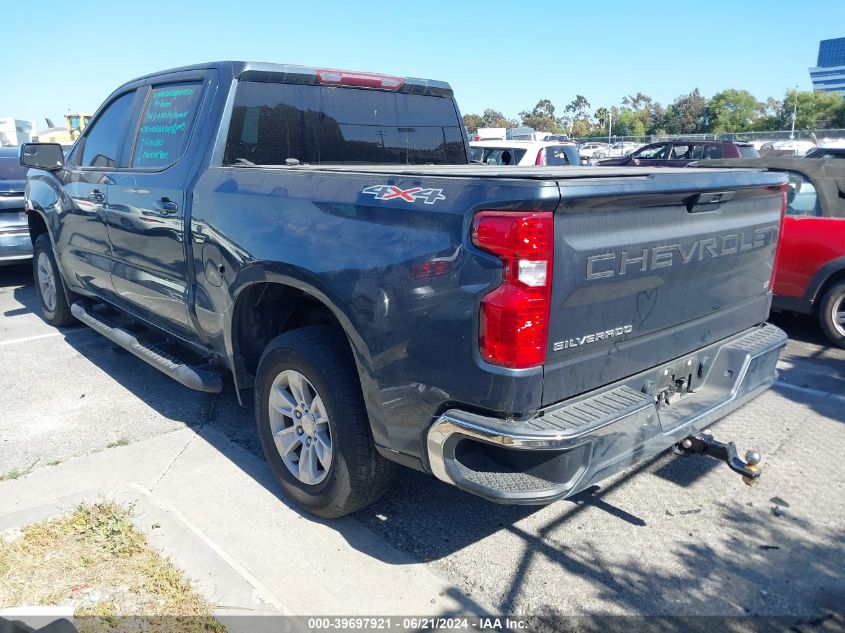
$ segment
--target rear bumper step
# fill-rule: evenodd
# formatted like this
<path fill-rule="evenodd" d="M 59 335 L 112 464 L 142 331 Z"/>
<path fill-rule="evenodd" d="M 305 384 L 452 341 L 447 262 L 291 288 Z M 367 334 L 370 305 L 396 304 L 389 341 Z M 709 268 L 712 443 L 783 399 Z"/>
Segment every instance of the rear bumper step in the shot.
<path fill-rule="evenodd" d="M 157 344 L 149 341 L 144 341 L 142 335 L 131 332 L 120 325 L 111 322 L 108 317 L 90 310 L 79 300 L 71 306 L 71 312 L 80 321 L 116 344 L 125 349 L 188 388 L 209 393 L 218 393 L 222 391 L 222 378 L 220 374 L 182 361 L 174 356 L 159 348 Z"/>
<path fill-rule="evenodd" d="M 625 468 L 674 446 L 751 400 L 775 382 L 777 358 L 787 339 L 785 332 L 772 325 L 764 324 L 665 364 L 548 408 L 535 418 L 521 421 L 483 416 L 456 409 L 447 410 L 434 423 L 427 434 L 428 459 L 433 474 L 444 481 L 494 501 L 508 503 L 541 504 L 568 497 Z"/>

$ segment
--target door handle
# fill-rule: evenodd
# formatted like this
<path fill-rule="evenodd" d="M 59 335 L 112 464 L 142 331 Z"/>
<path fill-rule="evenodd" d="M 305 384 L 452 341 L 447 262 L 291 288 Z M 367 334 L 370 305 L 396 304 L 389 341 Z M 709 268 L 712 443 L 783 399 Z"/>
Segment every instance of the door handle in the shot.
<path fill-rule="evenodd" d="M 105 194 L 98 190 L 94 188 L 88 196 L 89 200 L 98 204 L 101 204 L 105 202 Z"/>
<path fill-rule="evenodd" d="M 178 204 L 172 201 L 166 197 L 162 197 L 161 199 L 155 201 L 154 206 L 155 210 L 164 213 L 174 213 L 178 211 Z"/>
<path fill-rule="evenodd" d="M 688 197 L 684 200 L 685 205 L 689 213 L 705 212 L 714 211 L 718 209 L 725 203 L 733 199 L 736 193 L 735 191 L 721 191 L 717 192 L 708 192 L 696 194 Z"/>

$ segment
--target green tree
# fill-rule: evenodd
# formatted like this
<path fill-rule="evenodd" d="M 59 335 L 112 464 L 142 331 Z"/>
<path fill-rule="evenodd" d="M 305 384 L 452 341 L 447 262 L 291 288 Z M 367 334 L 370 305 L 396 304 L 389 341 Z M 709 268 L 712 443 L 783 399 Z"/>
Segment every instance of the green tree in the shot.
<path fill-rule="evenodd" d="M 599 107 L 601 108 L 597 108 L 594 114 L 594 118 L 596 119 L 598 127 L 607 127 L 609 114 L 610 114 L 608 109 L 604 107 Z"/>
<path fill-rule="evenodd" d="M 705 117 L 707 131 L 715 133 L 732 133 L 750 130 L 763 109 L 764 105 L 757 101 L 755 97 L 745 90 L 727 89 L 714 95 L 707 104 Z"/>
<path fill-rule="evenodd" d="M 697 87 L 691 93 L 677 97 L 667 109 L 663 118 L 663 126 L 668 134 L 691 134 L 699 132 L 703 129 L 704 119 L 707 102 Z"/>
<path fill-rule="evenodd" d="M 520 113 L 522 124 L 538 131 L 547 132 L 559 132 L 562 130 L 560 120 L 555 117 L 555 108 L 551 101 L 547 99 L 541 99 L 531 111 L 524 111 Z"/>
<path fill-rule="evenodd" d="M 815 92 L 790 90 L 785 96 L 782 107 L 784 128 L 790 125 L 797 98 L 796 129 L 807 130 L 819 129 L 831 126 L 838 119 L 839 109 L 842 105 L 843 98 L 835 93 L 816 91 Z"/>
<path fill-rule="evenodd" d="M 566 112 L 572 113 L 576 119 L 585 119 L 589 117 L 590 103 L 583 95 L 577 95 L 575 99 L 565 107 Z"/>
<path fill-rule="evenodd" d="M 835 128 L 836 127 L 840 128 L 845 127 L 845 100 L 844 98 L 838 107 L 837 107 L 832 124 Z"/>
<path fill-rule="evenodd" d="M 502 127 L 506 128 L 517 127 L 518 123 L 516 120 L 507 118 L 499 111 L 489 108 L 484 111 L 481 118 L 483 124 L 479 127 Z"/>
<path fill-rule="evenodd" d="M 464 124 L 467 129 L 469 133 L 475 133 L 479 127 L 483 127 L 482 123 L 483 121 L 482 116 L 475 114 L 464 114 L 463 117 Z"/>
<path fill-rule="evenodd" d="M 755 131 L 769 131 L 782 130 L 786 124 L 783 109 L 783 103 L 772 97 L 768 97 L 759 115 L 752 126 Z"/>

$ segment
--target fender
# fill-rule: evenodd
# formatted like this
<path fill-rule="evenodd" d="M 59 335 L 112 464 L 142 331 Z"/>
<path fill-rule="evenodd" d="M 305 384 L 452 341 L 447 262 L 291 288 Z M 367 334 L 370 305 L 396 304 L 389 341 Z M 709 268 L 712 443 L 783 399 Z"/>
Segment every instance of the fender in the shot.
<path fill-rule="evenodd" d="M 230 289 L 232 301 L 225 311 L 223 332 L 226 360 L 232 371 L 236 389 L 239 399 L 241 389 L 245 388 L 243 370 L 239 366 L 236 350 L 234 348 L 233 325 L 238 301 L 243 291 L 259 283 L 275 283 L 297 289 L 316 300 L 330 311 L 340 324 L 352 349 L 356 364 L 356 369 L 365 394 L 379 392 L 376 388 L 369 390 L 366 386 L 373 384 L 372 373 L 372 358 L 368 347 L 348 310 L 341 307 L 341 300 L 315 276 L 301 269 L 283 263 L 262 261 L 250 264 L 240 270 Z"/>
<path fill-rule="evenodd" d="M 817 271 L 811 280 L 803 298 L 812 306 L 820 299 L 819 294 L 821 289 L 828 280 L 834 275 L 845 270 L 845 256 L 843 256 L 829 261 Z"/>

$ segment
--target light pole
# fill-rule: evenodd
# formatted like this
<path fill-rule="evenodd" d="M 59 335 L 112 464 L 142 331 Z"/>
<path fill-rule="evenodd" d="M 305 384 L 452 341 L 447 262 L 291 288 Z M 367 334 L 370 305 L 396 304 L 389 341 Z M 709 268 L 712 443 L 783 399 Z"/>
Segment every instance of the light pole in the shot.
<path fill-rule="evenodd" d="M 798 91 L 798 84 L 795 87 L 795 92 L 794 107 L 792 115 L 792 122 L 791 127 L 790 140 L 794 140 L 794 134 L 797 115 Z"/>
<path fill-rule="evenodd" d="M 612 144 L 611 143 L 612 121 L 612 113 L 611 109 L 608 109 L 608 145 Z"/>

